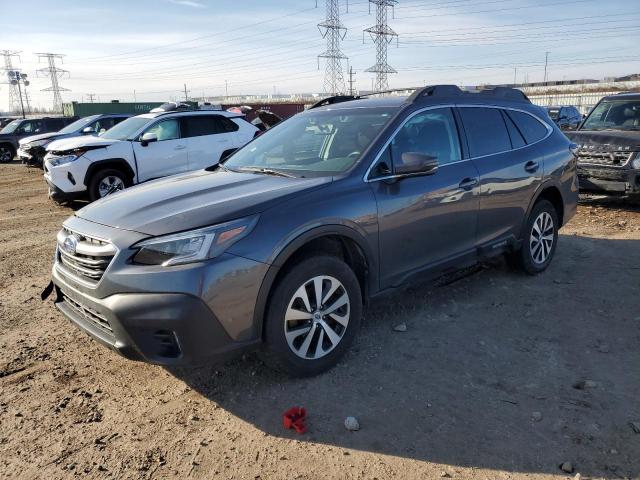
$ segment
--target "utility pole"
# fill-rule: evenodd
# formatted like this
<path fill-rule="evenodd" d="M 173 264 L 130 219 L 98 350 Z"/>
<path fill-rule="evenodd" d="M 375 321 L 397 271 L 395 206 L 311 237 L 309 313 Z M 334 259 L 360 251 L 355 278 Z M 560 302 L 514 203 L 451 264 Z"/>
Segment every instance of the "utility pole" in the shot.
<path fill-rule="evenodd" d="M 373 90 L 377 92 L 388 90 L 388 74 L 398 72 L 387 63 L 387 49 L 388 45 L 394 38 L 398 39 L 398 34 L 388 26 L 387 20 L 389 7 L 393 8 L 398 2 L 397 0 L 369 0 L 369 10 L 373 3 L 376 7 L 376 25 L 368 28 L 363 31 L 363 44 L 364 42 L 364 32 L 369 33 L 376 46 L 376 63 L 364 71 L 376 74 L 375 86 Z"/>
<path fill-rule="evenodd" d="M 88 98 L 90 103 L 94 103 L 94 98 L 95 100 L 96 94 L 94 93 L 88 93 L 86 94 Z"/>
<path fill-rule="evenodd" d="M 326 59 L 325 73 L 324 77 L 323 90 L 326 94 L 335 95 L 345 92 L 345 84 L 341 61 L 348 58 L 342 52 L 340 48 L 340 42 L 345 38 L 347 31 L 346 27 L 340 22 L 339 0 L 325 0 L 326 8 L 326 16 L 325 20 L 317 25 L 322 37 L 326 39 L 327 43 L 326 50 L 318 56 L 318 69 L 320 66 L 320 58 Z"/>
<path fill-rule="evenodd" d="M 51 86 L 41 91 L 49 91 L 53 92 L 53 111 L 60 113 L 62 112 L 62 100 L 60 92 L 70 90 L 60 86 L 58 80 L 70 72 L 69 71 L 58 68 L 55 63 L 56 59 L 62 60 L 64 55 L 52 53 L 36 53 L 39 59 L 46 59 L 49 67 L 37 70 L 37 74 L 50 77 L 51 81 Z"/>
<path fill-rule="evenodd" d="M 137 102 L 136 94 L 136 90 L 134 88 L 133 93 L 134 102 Z"/>
<path fill-rule="evenodd" d="M 354 94 L 354 87 L 353 89 L 354 83 L 354 77 L 355 71 L 354 73 L 353 68 L 351 65 L 349 72 L 349 93 L 352 97 Z"/>
<path fill-rule="evenodd" d="M 188 101 L 188 92 L 186 82 L 184 85 L 184 89 L 185 101 Z"/>
<path fill-rule="evenodd" d="M 514 78 L 513 85 L 515 86 L 517 83 L 517 67 L 514 67 Z"/>
<path fill-rule="evenodd" d="M 228 92 L 228 82 L 229 81 L 225 80 L 225 97 L 229 98 L 228 97 L 229 95 Z"/>
<path fill-rule="evenodd" d="M 7 83 L 9 86 L 9 91 L 8 106 L 11 111 L 18 111 L 20 102 L 18 93 L 18 89 L 17 85 L 12 84 L 11 80 L 10 72 L 14 70 L 12 63 L 12 57 L 19 57 L 19 51 L 5 50 L 0 50 L 0 54 L 4 57 L 4 69 L 6 81 L 1 83 Z"/>
<path fill-rule="evenodd" d="M 544 83 L 548 82 L 547 81 L 547 75 L 548 57 L 550 52 L 546 50 L 545 54 L 545 58 L 544 77 Z"/>

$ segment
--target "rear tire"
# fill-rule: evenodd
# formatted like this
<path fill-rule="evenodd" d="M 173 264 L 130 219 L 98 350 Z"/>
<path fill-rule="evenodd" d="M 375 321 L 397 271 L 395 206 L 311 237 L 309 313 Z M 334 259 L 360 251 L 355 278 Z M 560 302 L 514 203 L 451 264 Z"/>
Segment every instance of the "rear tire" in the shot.
<path fill-rule="evenodd" d="M 109 194 L 108 185 L 114 186 L 115 190 L 121 190 L 131 185 L 127 175 L 122 171 L 115 169 L 104 169 L 97 172 L 92 176 L 88 187 L 89 199 L 93 202 Z"/>
<path fill-rule="evenodd" d="M 545 270 L 551 262 L 557 246 L 559 224 L 556 210 L 552 203 L 545 199 L 540 199 L 535 204 L 526 222 L 521 248 L 508 255 L 508 259 L 512 265 L 530 275 L 535 275 Z"/>
<path fill-rule="evenodd" d="M 299 377 L 316 375 L 333 367 L 349 348 L 359 329 L 362 312 L 362 293 L 356 276 L 349 266 L 334 256 L 315 256 L 292 265 L 271 292 L 271 297 L 266 316 L 265 335 L 265 347 L 262 353 L 267 364 L 290 375 Z M 320 301 L 316 300 L 316 292 L 320 292 Z"/>

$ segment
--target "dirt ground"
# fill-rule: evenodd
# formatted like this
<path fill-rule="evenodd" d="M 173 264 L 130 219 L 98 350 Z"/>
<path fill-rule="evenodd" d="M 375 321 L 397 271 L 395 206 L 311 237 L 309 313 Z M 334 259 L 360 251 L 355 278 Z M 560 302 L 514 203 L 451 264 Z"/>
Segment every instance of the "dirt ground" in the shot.
<path fill-rule="evenodd" d="M 327 374 L 304 380 L 291 379 L 267 369 L 253 354 L 224 365 L 176 371 L 128 361 L 94 342 L 58 313 L 51 301 L 41 302 L 38 296 L 48 281 L 57 229 L 72 210 L 49 202 L 40 171 L 11 163 L 0 168 L 0 478 L 87 478 L 344 479 L 425 479 L 447 477 L 463 479 L 550 478 L 640 478 L 640 203 L 592 198 L 582 201 L 578 215 L 563 229 L 555 259 L 547 272 L 535 278 L 513 273 L 501 259 L 447 285 L 415 285 L 375 300 L 365 312 L 365 322 L 356 344 L 339 366 Z M 297 404 L 307 408 L 309 431 L 304 436 L 282 428 L 281 413 Z M 342 424 L 349 415 L 359 418 L 361 430 L 348 432 Z M 574 472 L 565 474 L 558 466 L 569 461 Z M 407 323 L 405 333 L 392 329 L 400 322 Z"/>

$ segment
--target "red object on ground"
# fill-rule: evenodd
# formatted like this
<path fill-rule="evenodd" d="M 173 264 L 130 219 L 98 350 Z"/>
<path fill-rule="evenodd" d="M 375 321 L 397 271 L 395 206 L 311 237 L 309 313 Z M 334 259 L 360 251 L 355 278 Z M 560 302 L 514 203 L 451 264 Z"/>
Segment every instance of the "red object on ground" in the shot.
<path fill-rule="evenodd" d="M 295 429 L 297 433 L 302 434 L 306 432 L 307 428 L 305 422 L 306 414 L 306 410 L 302 407 L 293 407 L 283 413 L 283 424 L 286 429 Z"/>

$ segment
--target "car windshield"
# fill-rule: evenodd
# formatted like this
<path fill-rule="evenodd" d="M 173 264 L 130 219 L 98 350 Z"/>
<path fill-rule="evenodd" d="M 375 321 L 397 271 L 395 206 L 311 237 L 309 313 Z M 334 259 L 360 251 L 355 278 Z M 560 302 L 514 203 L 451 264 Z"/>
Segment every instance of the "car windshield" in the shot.
<path fill-rule="evenodd" d="M 132 117 L 125 120 L 103 133 L 100 137 L 103 138 L 115 140 L 122 140 L 133 139 L 136 133 L 153 119 L 142 117 Z"/>
<path fill-rule="evenodd" d="M 82 118 L 68 125 L 59 131 L 58 133 L 66 134 L 69 133 L 73 133 L 80 130 L 90 123 L 97 119 L 100 115 L 93 115 L 95 116 L 90 116 Z"/>
<path fill-rule="evenodd" d="M 297 176 L 328 176 L 347 171 L 355 164 L 382 128 L 392 118 L 395 108 L 358 108 L 352 109 L 321 111 L 312 111 L 294 116 L 270 130 L 230 157 L 224 164 L 225 168 L 233 170 L 245 170 L 280 172 Z"/>
<path fill-rule="evenodd" d="M 606 100 L 599 103 L 592 111 L 582 125 L 581 130 L 604 130 L 608 129 L 623 130 L 640 130 L 640 100 Z"/>
<path fill-rule="evenodd" d="M 4 134 L 13 133 L 23 120 L 15 120 L 7 124 L 1 131 L 0 129 L 0 134 Z"/>
<path fill-rule="evenodd" d="M 547 108 L 547 110 L 549 117 L 553 120 L 557 120 L 559 115 L 560 109 L 558 108 Z"/>

